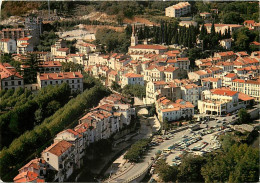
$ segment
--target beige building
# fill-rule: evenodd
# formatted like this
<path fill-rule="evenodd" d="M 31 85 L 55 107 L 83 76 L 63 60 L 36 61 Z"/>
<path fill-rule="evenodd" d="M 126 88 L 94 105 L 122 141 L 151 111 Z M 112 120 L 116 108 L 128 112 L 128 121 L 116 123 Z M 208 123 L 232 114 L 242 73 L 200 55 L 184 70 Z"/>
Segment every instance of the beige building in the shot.
<path fill-rule="evenodd" d="M 243 93 L 252 97 L 258 102 L 260 102 L 260 81 L 258 80 L 255 81 L 251 80 L 233 79 L 235 80 L 232 80 L 230 88 L 231 88 L 231 90 Z"/>
<path fill-rule="evenodd" d="M 17 54 L 26 54 L 28 52 L 32 52 L 33 50 L 33 45 L 32 41 L 33 42 L 31 37 L 23 37 L 25 38 L 21 38 L 17 40 Z"/>
<path fill-rule="evenodd" d="M 157 90 L 164 88 L 165 85 L 166 87 L 167 83 L 164 81 L 151 81 L 147 83 L 146 88 L 146 98 L 144 99 L 144 103 L 147 104 L 151 104 L 155 102 L 156 100 L 156 96 L 155 94 Z"/>
<path fill-rule="evenodd" d="M 41 73 L 37 75 L 37 82 L 40 88 L 47 87 L 45 86 L 52 85 L 58 85 L 66 82 L 67 83 L 68 83 L 72 92 L 74 92 L 78 91 L 83 92 L 83 75 L 79 72 L 63 72 L 59 73 Z"/>
<path fill-rule="evenodd" d="M 45 61 L 47 62 L 43 62 L 39 64 L 39 68 L 41 73 L 57 73 L 61 72 L 62 66 L 62 64 L 60 62 L 56 61 Z"/>
<path fill-rule="evenodd" d="M 247 105 L 251 105 L 254 99 L 244 94 L 241 94 L 235 91 L 230 91 L 229 89 L 225 88 L 217 88 L 219 89 L 207 90 L 202 92 L 202 99 L 198 101 L 198 108 L 200 113 L 203 114 L 223 115 L 237 110 L 241 108 L 245 108 Z"/>
<path fill-rule="evenodd" d="M 222 83 L 220 78 L 216 78 L 208 77 L 210 78 L 205 78 L 201 79 L 201 83 L 203 90 L 207 90 L 212 89 L 220 88 Z"/>
<path fill-rule="evenodd" d="M 124 75 L 123 74 L 122 80 L 122 84 L 121 86 L 122 88 L 127 85 L 134 85 L 138 84 L 139 85 L 144 86 L 144 76 L 139 74 L 132 73 L 128 73 Z"/>
<path fill-rule="evenodd" d="M 8 63 L 0 63 L 0 89 L 2 90 L 15 89 L 21 87 L 22 87 L 23 89 L 24 85 L 23 77 L 16 71 L 14 67 L 13 67 Z"/>
<path fill-rule="evenodd" d="M 232 40 L 233 39 L 222 39 L 224 40 L 220 40 L 220 45 L 226 49 L 230 49 L 231 48 Z"/>
<path fill-rule="evenodd" d="M 78 52 L 82 54 L 86 54 L 86 55 L 92 52 L 95 52 L 96 50 L 96 45 L 88 43 L 80 43 L 76 45 L 76 48 L 78 48 Z"/>
<path fill-rule="evenodd" d="M 17 51 L 16 45 L 16 41 L 12 39 L 1 39 L 0 42 L 0 49 L 1 53 L 16 53 Z"/>
<path fill-rule="evenodd" d="M 199 105 L 198 104 L 198 100 L 200 99 L 200 93 L 202 89 L 202 87 L 195 84 L 186 84 L 188 85 L 181 86 L 182 94 L 182 99 L 191 103 L 195 106 Z"/>
<path fill-rule="evenodd" d="M 47 148 L 42 152 L 42 157 L 47 163 L 47 167 L 53 170 L 55 170 L 58 172 L 55 176 L 55 180 L 59 182 L 63 182 L 67 180 L 73 172 L 73 165 L 75 161 L 75 153 L 73 144 L 70 143 L 64 140 L 60 141 L 58 141 L 53 144 Z"/>
<path fill-rule="evenodd" d="M 81 164 L 83 164 L 83 160 L 82 159 L 84 155 L 84 149 L 83 140 L 83 136 L 77 132 L 71 129 L 67 129 L 63 131 L 59 133 L 58 133 L 54 139 L 54 143 L 57 142 L 64 140 L 65 140 L 70 143 L 73 144 L 75 153 L 75 158 L 74 156 L 76 168 L 80 168 Z"/>
<path fill-rule="evenodd" d="M 194 105 L 193 105 L 189 102 L 179 99 L 175 102 L 173 102 L 169 100 L 165 97 L 162 97 L 157 100 L 155 104 L 156 106 L 156 110 L 158 114 L 158 119 L 162 122 L 166 120 L 167 121 L 176 121 L 176 120 L 192 118 L 192 117 L 194 114 Z"/>
<path fill-rule="evenodd" d="M 180 16 L 185 15 L 191 12 L 191 5 L 187 2 L 181 2 L 179 3 L 169 7 L 165 8 L 165 16 L 172 17 L 182 17 Z"/>

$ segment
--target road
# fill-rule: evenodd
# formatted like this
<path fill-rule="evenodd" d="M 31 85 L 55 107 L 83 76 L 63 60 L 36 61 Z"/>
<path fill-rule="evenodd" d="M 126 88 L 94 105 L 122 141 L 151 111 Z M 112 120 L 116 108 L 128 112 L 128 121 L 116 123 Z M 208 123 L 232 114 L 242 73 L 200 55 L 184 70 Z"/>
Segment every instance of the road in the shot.
<path fill-rule="evenodd" d="M 174 137 L 172 139 L 168 140 L 167 140 L 150 150 L 144 157 L 142 162 L 138 163 L 132 165 L 131 163 L 125 163 L 124 165 L 125 167 L 129 167 L 129 169 L 126 168 L 127 171 L 123 172 L 120 174 L 112 175 L 110 179 L 107 181 L 112 182 L 122 182 L 138 174 L 146 169 L 149 163 L 150 164 L 152 162 L 151 157 L 155 157 L 155 153 L 159 150 L 166 149 L 174 143 L 180 140 L 181 140 L 183 135 L 191 135 L 189 130 L 187 130 L 180 132 L 176 133 Z"/>
<path fill-rule="evenodd" d="M 190 137 L 192 136 L 191 131 L 188 129 L 183 131 L 175 133 L 173 137 L 169 140 L 167 140 L 163 142 L 157 146 L 154 146 L 144 157 L 142 162 L 134 164 L 128 163 L 130 162 L 125 162 L 123 166 L 124 167 L 123 169 L 116 172 L 116 174 L 113 174 L 108 181 L 111 182 L 122 182 L 132 177 L 133 177 L 146 169 L 151 162 L 152 162 L 151 157 L 155 157 L 155 153 L 159 150 L 168 149 L 168 147 L 181 140 L 182 140 L 182 136 L 186 135 L 186 136 Z M 214 116 L 215 120 L 208 121 L 204 124 L 209 126 L 208 127 L 208 128 L 213 127 L 213 128 L 217 126 L 222 126 L 224 119 L 228 124 L 236 119 L 232 119 L 234 116 L 220 117 L 215 117 Z M 205 141 L 209 141 L 205 139 L 207 139 L 212 135 L 206 135 L 203 139 Z M 180 153 L 176 151 L 174 154 L 175 156 Z M 222 122 L 217 122 L 219 120 Z M 200 125 L 203 126 L 203 124 Z"/>

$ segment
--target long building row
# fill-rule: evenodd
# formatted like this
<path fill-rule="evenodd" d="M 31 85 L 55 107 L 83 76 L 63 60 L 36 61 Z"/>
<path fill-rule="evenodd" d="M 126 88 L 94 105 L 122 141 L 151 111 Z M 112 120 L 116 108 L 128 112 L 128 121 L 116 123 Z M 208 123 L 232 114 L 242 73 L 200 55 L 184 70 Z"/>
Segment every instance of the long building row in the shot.
<path fill-rule="evenodd" d="M 52 144 L 41 152 L 41 158 L 37 158 L 32 160 L 23 167 L 19 169 L 19 174 L 13 178 L 14 182 L 45 182 L 45 180 L 62 182 L 66 181 L 76 169 L 80 169 L 83 163 L 83 158 L 89 145 L 101 140 L 109 138 L 131 124 L 135 115 L 135 109 L 130 106 L 125 98 L 118 94 L 113 94 L 102 99 L 97 107 L 91 109 L 89 113 L 85 114 L 82 118 L 79 119 L 78 124 L 74 129 L 67 129 L 57 134 L 54 139 Z"/>

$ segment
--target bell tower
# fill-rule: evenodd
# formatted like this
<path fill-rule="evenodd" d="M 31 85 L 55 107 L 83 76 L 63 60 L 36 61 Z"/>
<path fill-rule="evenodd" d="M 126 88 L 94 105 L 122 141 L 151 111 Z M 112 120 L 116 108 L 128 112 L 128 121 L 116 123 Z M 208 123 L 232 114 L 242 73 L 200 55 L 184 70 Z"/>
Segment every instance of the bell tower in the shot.
<path fill-rule="evenodd" d="M 137 33 L 136 35 L 134 24 L 132 27 L 132 31 L 131 42 L 131 46 L 136 46 L 138 44 L 138 40 Z"/>

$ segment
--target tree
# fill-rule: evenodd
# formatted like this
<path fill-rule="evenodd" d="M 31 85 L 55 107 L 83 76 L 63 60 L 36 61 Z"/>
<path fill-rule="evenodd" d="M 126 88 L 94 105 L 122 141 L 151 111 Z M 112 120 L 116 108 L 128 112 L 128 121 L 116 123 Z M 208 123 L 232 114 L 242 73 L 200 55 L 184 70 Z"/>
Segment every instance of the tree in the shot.
<path fill-rule="evenodd" d="M 249 113 L 248 113 L 246 109 L 240 109 L 238 115 L 239 118 L 238 121 L 239 124 L 249 123 L 251 121 L 250 118 L 251 118 Z"/>
<path fill-rule="evenodd" d="M 185 155 L 183 159 L 182 158 L 182 163 L 179 167 L 178 180 L 181 182 L 203 182 L 203 178 L 201 174 L 201 167 L 206 163 L 206 159 L 203 157 L 199 156 L 195 156 L 188 154 L 190 155 Z"/>
<path fill-rule="evenodd" d="M 35 118 L 35 125 L 41 124 L 39 123 L 42 121 L 43 117 L 43 113 L 41 108 L 40 108 L 36 110 L 34 114 Z"/>
<path fill-rule="evenodd" d="M 28 59 L 23 63 L 26 67 L 27 66 L 24 70 L 24 82 L 28 84 L 34 83 L 36 82 L 37 72 L 39 72 L 39 61 L 40 63 L 39 59 L 38 59 L 36 54 L 30 54 Z"/>
<path fill-rule="evenodd" d="M 239 13 L 235 12 L 228 12 L 230 13 L 225 13 L 223 17 L 223 23 L 226 24 L 239 24 L 243 23 L 244 20 L 243 19 L 240 15 Z"/>
<path fill-rule="evenodd" d="M 161 159 L 157 161 L 155 170 L 158 174 L 159 176 L 163 181 L 164 182 L 171 182 L 169 181 L 175 182 L 177 180 L 178 170 L 177 166 L 171 166 L 166 163 L 165 160 Z"/>

